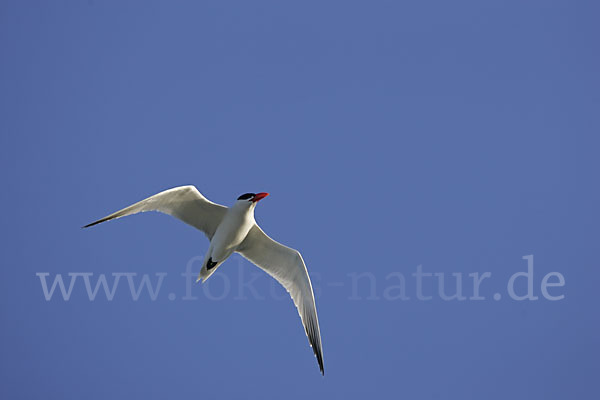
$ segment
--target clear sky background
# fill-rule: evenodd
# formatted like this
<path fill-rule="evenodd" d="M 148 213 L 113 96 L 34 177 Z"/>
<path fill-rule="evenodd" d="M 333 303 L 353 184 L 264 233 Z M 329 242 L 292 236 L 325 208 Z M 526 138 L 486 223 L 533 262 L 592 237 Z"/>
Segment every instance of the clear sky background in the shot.
<path fill-rule="evenodd" d="M 0 398 L 147 399 L 228 398 L 285 399 L 328 398 L 363 399 L 374 393 L 390 399 L 533 399 L 598 398 L 600 342 L 598 249 L 600 70 L 598 2 L 588 1 L 397 1 L 354 2 L 210 1 L 4 1 L 0 3 L 0 173 L 2 177 L 2 278 L 0 282 Z M 302 251 L 314 281 L 324 349 L 325 377 L 321 377 L 292 303 L 256 268 L 234 256 L 205 285 L 191 288 L 196 300 L 184 302 L 186 263 L 205 252 L 209 242 L 201 233 L 168 216 L 146 213 L 82 231 L 81 226 L 158 191 L 184 184 L 195 184 L 210 200 L 229 205 L 243 192 L 270 191 L 255 211 L 257 220 L 271 236 Z M 103 274 L 134 272 L 141 274 L 167 273 L 155 302 L 144 292 L 133 301 L 124 277 L 111 302 L 101 293 L 91 302 L 80 277 L 68 302 L 57 293 L 46 302 L 38 272 L 67 275 L 70 271 Z M 484 300 L 444 301 L 437 293 L 437 277 L 424 280 L 423 293 L 434 297 L 426 302 L 417 299 L 414 273 L 420 264 L 424 272 L 444 273 L 447 293 L 453 293 L 454 273 L 462 273 L 464 295 L 473 296 L 471 273 L 491 272 L 480 288 Z M 511 274 L 527 271 L 526 255 L 534 255 L 533 300 L 511 300 L 506 289 Z M 560 272 L 566 284 L 548 290 L 563 300 L 549 301 L 542 296 L 541 281 L 549 272 Z M 393 299 L 391 288 L 399 283 L 398 272 L 405 276 L 407 300 Z M 262 300 L 239 283 L 252 281 Z M 518 278 L 515 291 L 526 293 L 525 278 Z M 353 287 L 352 276 L 370 273 Z"/>

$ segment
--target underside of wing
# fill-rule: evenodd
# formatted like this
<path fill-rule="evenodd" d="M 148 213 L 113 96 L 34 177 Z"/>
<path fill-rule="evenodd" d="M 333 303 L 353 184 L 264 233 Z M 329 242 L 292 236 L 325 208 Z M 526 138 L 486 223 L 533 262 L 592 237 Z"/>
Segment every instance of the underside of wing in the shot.
<path fill-rule="evenodd" d="M 237 250 L 240 254 L 265 271 L 279 282 L 290 294 L 302 320 L 309 342 L 317 359 L 322 374 L 324 374 L 321 337 L 317 314 L 311 282 L 302 257 L 298 251 L 285 246 L 273 240 L 262 231 L 258 225 L 254 225 L 243 242 Z"/>
<path fill-rule="evenodd" d="M 204 232 L 210 240 L 213 236 L 227 209 L 227 207 L 214 203 L 205 198 L 194 186 L 181 186 L 164 191 L 150 197 L 89 224 L 83 227 L 86 228 L 110 220 L 147 211 L 156 211 L 170 215 Z"/>

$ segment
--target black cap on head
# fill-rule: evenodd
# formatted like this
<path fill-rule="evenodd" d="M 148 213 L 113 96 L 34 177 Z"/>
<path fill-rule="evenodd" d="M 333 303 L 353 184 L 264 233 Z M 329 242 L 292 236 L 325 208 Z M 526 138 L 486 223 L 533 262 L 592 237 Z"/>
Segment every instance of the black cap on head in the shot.
<path fill-rule="evenodd" d="M 239 196 L 237 200 L 247 200 L 255 197 L 255 193 L 246 193 Z"/>

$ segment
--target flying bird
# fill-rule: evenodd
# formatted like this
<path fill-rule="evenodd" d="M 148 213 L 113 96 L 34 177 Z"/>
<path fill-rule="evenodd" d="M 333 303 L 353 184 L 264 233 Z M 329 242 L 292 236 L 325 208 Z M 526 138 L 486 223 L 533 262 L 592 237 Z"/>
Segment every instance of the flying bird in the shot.
<path fill-rule="evenodd" d="M 289 292 L 302 320 L 309 342 L 317 359 L 321 373 L 324 374 L 321 338 L 312 285 L 302 255 L 296 250 L 285 246 L 270 238 L 257 224 L 254 217 L 254 211 L 258 202 L 269 195 L 268 193 L 243 193 L 232 206 L 228 207 L 209 201 L 193 186 L 181 186 L 161 192 L 96 221 L 84 226 L 86 228 L 103 222 L 146 211 L 156 211 L 170 215 L 204 232 L 210 242 L 198 279 L 205 282 L 230 255 L 237 252 L 272 276 Z"/>

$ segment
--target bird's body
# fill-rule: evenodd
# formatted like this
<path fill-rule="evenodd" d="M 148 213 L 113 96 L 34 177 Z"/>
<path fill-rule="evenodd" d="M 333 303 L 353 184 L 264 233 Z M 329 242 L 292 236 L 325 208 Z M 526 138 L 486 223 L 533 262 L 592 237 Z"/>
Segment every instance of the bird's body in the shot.
<path fill-rule="evenodd" d="M 275 241 L 265 234 L 255 221 L 254 210 L 258 201 L 266 197 L 269 193 L 248 193 L 241 195 L 233 206 L 229 208 L 209 201 L 193 186 L 183 186 L 164 191 L 132 205 L 85 226 L 89 227 L 102 222 L 146 211 L 158 211 L 175 217 L 205 233 L 210 242 L 198 279 L 205 282 L 230 255 L 237 252 L 258 266 L 278 281 L 290 294 L 298 310 L 311 346 L 317 359 L 321 372 L 324 373 L 320 331 L 311 282 L 303 260 L 299 252 Z"/>
<path fill-rule="evenodd" d="M 211 240 L 198 280 L 205 280 L 234 252 L 243 241 L 252 227 L 255 223 L 254 214 L 254 207 L 249 208 L 237 203 L 228 209 Z M 208 269 L 207 263 L 209 261 L 218 263 Z"/>

